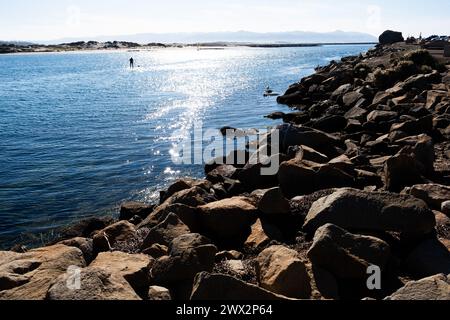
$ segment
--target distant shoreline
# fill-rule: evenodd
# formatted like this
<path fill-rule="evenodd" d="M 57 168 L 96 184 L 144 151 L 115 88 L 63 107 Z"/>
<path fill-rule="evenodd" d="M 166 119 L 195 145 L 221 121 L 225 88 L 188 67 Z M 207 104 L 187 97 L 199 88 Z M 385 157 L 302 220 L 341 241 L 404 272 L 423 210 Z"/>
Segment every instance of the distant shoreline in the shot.
<path fill-rule="evenodd" d="M 200 50 L 207 50 L 239 47 L 262 48 L 292 48 L 348 45 L 376 45 L 376 42 L 360 42 L 338 43 L 253 43 L 212 42 L 208 43 L 192 43 L 184 44 L 178 43 L 170 44 L 154 43 L 143 45 L 135 43 L 114 41 L 104 43 L 103 42 L 79 42 L 55 45 L 26 45 L 0 44 L 0 54 L 16 54 L 49 53 L 85 52 L 104 51 L 129 51 L 148 50 L 172 48 L 193 48 L 197 47 Z"/>

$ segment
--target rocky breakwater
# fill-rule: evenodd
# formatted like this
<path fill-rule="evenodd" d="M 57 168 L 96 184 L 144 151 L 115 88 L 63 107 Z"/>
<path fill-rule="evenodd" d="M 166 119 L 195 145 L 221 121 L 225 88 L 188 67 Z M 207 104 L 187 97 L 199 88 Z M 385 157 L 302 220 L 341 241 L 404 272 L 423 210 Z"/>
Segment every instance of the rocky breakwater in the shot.
<path fill-rule="evenodd" d="M 347 57 L 318 69 L 316 73 L 291 86 L 278 101 L 296 109 L 293 113 L 277 114 L 285 123 L 277 128 L 281 144 L 279 152 L 268 158 L 280 160 L 277 172 L 270 176 L 263 175 L 260 169 L 266 164 L 249 161 L 253 155 L 248 151 L 233 152 L 226 159 L 205 165 L 206 180 L 184 179 L 176 182 L 163 192 L 158 206 L 136 203 L 123 204 L 119 221 L 104 221 L 96 219 L 85 221 L 65 232 L 63 241 L 48 247 L 24 252 L 0 252 L 0 299 L 71 299 L 90 300 L 107 299 L 158 300 L 181 299 L 204 300 L 213 299 L 234 300 L 349 299 L 450 299 L 450 220 L 449 216 L 450 184 L 450 74 L 446 66 L 440 65 L 425 51 L 415 46 L 397 43 L 378 47 L 361 56 Z M 69 267 L 78 271 L 79 288 L 67 287 L 74 275 L 67 272 Z M 272 149 L 274 136 L 272 131 L 261 148 Z M 246 164 L 236 165 L 239 154 L 247 160 Z"/>

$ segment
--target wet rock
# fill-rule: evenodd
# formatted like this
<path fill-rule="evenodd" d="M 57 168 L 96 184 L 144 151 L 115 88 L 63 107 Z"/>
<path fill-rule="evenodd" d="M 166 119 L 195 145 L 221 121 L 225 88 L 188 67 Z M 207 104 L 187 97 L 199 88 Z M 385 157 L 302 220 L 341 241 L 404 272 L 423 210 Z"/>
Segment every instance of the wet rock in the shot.
<path fill-rule="evenodd" d="M 151 286 L 149 289 L 148 296 L 148 300 L 151 301 L 171 301 L 172 299 L 171 295 L 169 290 L 165 288 L 157 286 Z"/>
<path fill-rule="evenodd" d="M 96 233 L 93 238 L 93 242 L 94 252 L 103 252 L 112 250 L 112 249 L 117 242 L 122 242 L 133 237 L 136 233 L 136 229 L 134 225 L 126 221 L 120 221 Z"/>
<path fill-rule="evenodd" d="M 268 301 L 281 300 L 286 300 L 287 298 L 276 294 L 251 284 L 246 283 L 230 276 L 218 274 L 211 274 L 203 271 L 202 273 L 198 274 L 194 282 L 193 292 L 192 290 L 191 300 L 196 301 L 216 300 L 225 301 L 251 301 L 264 300 Z"/>
<path fill-rule="evenodd" d="M 44 300 L 50 287 L 59 276 L 66 273 L 71 266 L 82 268 L 85 264 L 82 252 L 77 248 L 59 244 L 53 246 L 36 249 L 23 254 L 8 252 L 0 252 L 0 300 Z"/>
<path fill-rule="evenodd" d="M 301 260 L 297 252 L 282 246 L 271 246 L 260 254 L 257 258 L 257 271 L 261 287 L 275 293 L 294 298 L 309 298 L 311 294 L 311 288 L 310 284 L 311 280 L 308 274 L 304 261 Z"/>
<path fill-rule="evenodd" d="M 120 211 L 120 215 L 119 219 L 122 220 L 129 220 L 136 216 L 138 216 L 144 219 L 149 215 L 151 214 L 154 208 L 154 206 L 143 203 L 135 202 L 127 202 L 122 205 Z"/>
<path fill-rule="evenodd" d="M 411 196 L 382 192 L 369 192 L 352 189 L 341 189 L 330 195 L 320 199 L 313 204 L 308 214 L 303 228 L 309 232 L 314 232 L 320 227 L 328 223 L 331 223 L 348 230 L 396 231 L 419 236 L 428 234 L 432 232 L 436 224 L 434 214 L 427 206 L 425 202 Z"/>
<path fill-rule="evenodd" d="M 199 218 L 201 222 L 202 228 L 207 236 L 219 243 L 230 244 L 243 243 L 250 233 L 250 228 L 252 224 L 256 219 L 257 209 L 249 198 L 241 197 L 236 197 L 215 202 L 199 207 Z"/>
<path fill-rule="evenodd" d="M 313 244 L 308 253 L 308 257 L 312 263 L 329 271 L 339 278 L 346 279 L 363 279 L 367 277 L 367 270 L 369 266 L 375 265 L 383 269 L 386 265 L 390 255 L 390 246 L 385 242 L 374 237 L 365 236 L 352 234 L 341 228 L 335 225 L 327 224 L 318 229 L 315 235 Z"/>
<path fill-rule="evenodd" d="M 73 290 L 67 288 L 67 283 L 71 283 L 71 275 L 65 274 L 59 277 L 54 285 L 49 290 L 46 299 L 51 300 L 60 300 L 65 301 L 72 300 L 81 301 L 104 300 L 108 301 L 119 300 L 141 300 L 141 299 L 132 288 L 130 285 L 122 276 L 113 274 L 102 268 L 96 268 L 90 267 L 81 270 L 80 277 L 80 281 L 81 285 L 79 289 L 75 288 Z"/>
<path fill-rule="evenodd" d="M 407 283 L 405 287 L 402 288 L 390 296 L 385 299 L 387 300 L 398 300 L 409 301 L 416 300 L 420 301 L 429 300 L 441 300 L 446 301 L 450 300 L 450 276 L 442 274 L 426 278 L 418 281 L 414 281 Z"/>
<path fill-rule="evenodd" d="M 155 244 L 159 244 L 167 246 L 176 238 L 179 236 L 190 233 L 190 229 L 179 219 L 177 215 L 171 213 L 167 217 L 162 223 L 152 228 L 143 243 L 142 248 L 144 250 L 150 247 Z"/>

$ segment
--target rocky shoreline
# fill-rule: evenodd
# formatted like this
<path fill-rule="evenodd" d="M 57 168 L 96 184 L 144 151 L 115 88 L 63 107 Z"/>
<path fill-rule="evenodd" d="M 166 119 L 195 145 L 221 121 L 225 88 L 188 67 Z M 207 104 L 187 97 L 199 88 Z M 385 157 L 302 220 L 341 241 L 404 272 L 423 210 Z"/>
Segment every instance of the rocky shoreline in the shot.
<path fill-rule="evenodd" d="M 395 300 L 450 300 L 450 67 L 437 61 L 418 45 L 397 42 L 378 46 L 364 55 L 349 57 L 317 69 L 316 73 L 291 86 L 278 102 L 290 106 L 295 112 L 271 114 L 270 118 L 283 120 L 284 124 L 278 127 L 282 143 L 280 153 L 272 156 L 281 159 L 278 175 L 261 176 L 262 163 L 233 164 L 240 154 L 249 160 L 252 155 L 247 151 L 236 151 L 228 157 L 205 166 L 206 180 L 183 179 L 176 182 L 162 193 L 160 204 L 127 203 L 122 206 L 119 220 L 93 218 L 66 229 L 58 242 L 42 248 L 28 251 L 20 246 L 11 251 L 0 252 L 0 299 L 75 300 L 249 300 L 339 299 L 344 300 L 378 299 Z M 67 287 L 77 275 L 80 281 L 80 287 Z"/>

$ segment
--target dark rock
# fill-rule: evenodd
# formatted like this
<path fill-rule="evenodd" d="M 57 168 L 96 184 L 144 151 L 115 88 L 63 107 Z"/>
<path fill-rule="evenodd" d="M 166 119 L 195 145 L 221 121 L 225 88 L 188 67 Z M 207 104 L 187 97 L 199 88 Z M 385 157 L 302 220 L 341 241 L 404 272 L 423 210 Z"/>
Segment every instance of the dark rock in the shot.
<path fill-rule="evenodd" d="M 379 43 L 383 45 L 391 44 L 404 41 L 404 39 L 401 32 L 391 31 L 392 30 L 387 30 L 382 33 L 379 38 Z"/>
<path fill-rule="evenodd" d="M 406 187 L 425 182 L 417 166 L 417 162 L 414 156 L 408 153 L 400 152 L 396 156 L 392 157 L 386 161 L 384 168 L 385 181 L 386 185 L 386 189 L 393 192 L 399 192 Z"/>
<path fill-rule="evenodd" d="M 167 246 L 176 238 L 182 235 L 190 233 L 190 229 L 181 221 L 177 215 L 170 213 L 164 221 L 160 224 L 151 229 L 149 233 L 145 239 L 142 245 L 142 251 L 150 247 L 155 244 L 159 244 Z"/>
<path fill-rule="evenodd" d="M 369 266 L 375 265 L 383 269 L 386 265 L 390 255 L 390 246 L 385 242 L 379 239 L 372 237 L 352 234 L 332 224 L 326 224 L 317 230 L 314 238 L 314 242 L 308 253 L 308 257 L 312 263 L 329 271 L 339 278 L 348 279 L 363 279 L 367 278 L 367 271 Z"/>
<path fill-rule="evenodd" d="M 320 227 L 328 223 L 334 224 L 342 228 L 349 230 L 394 231 L 414 235 L 421 236 L 431 233 L 434 229 L 436 223 L 434 215 L 423 201 L 411 196 L 401 195 L 383 192 L 369 192 L 352 189 L 341 189 L 330 195 L 320 199 L 313 204 L 307 216 L 304 227 L 309 232 L 314 232 Z"/>
<path fill-rule="evenodd" d="M 450 274 L 450 252 L 438 239 L 434 238 L 423 242 L 410 253 L 405 263 L 409 272 L 418 277 L 427 277 L 442 273 L 446 274 Z"/>
<path fill-rule="evenodd" d="M 289 198 L 301 195 L 309 194 L 319 190 L 340 187 L 349 187 L 354 185 L 355 181 L 354 177 L 338 168 L 338 166 L 331 164 L 321 164 L 293 159 L 293 160 L 285 162 L 281 165 L 278 175 L 281 191 Z"/>
<path fill-rule="evenodd" d="M 230 276 L 218 274 L 212 274 L 205 272 L 198 274 L 195 280 L 191 298 L 194 301 L 198 300 L 203 301 L 209 300 L 232 301 L 256 301 L 258 300 L 263 301 L 286 300 L 287 298 L 276 294 L 251 284 L 246 283 Z"/>
<path fill-rule="evenodd" d="M 82 237 L 87 238 L 97 231 L 101 230 L 114 223 L 114 219 L 111 217 L 106 217 L 100 218 L 94 217 L 92 218 L 88 218 L 68 227 L 64 228 L 59 232 L 60 234 L 59 238 L 62 240 L 73 239 L 71 238 Z"/>
<path fill-rule="evenodd" d="M 124 203 L 121 207 L 119 220 L 129 220 L 136 216 L 138 216 L 144 219 L 153 212 L 155 206 L 137 202 L 126 202 L 128 203 Z"/>
<path fill-rule="evenodd" d="M 402 193 L 411 195 L 424 201 L 432 208 L 436 210 L 441 210 L 442 204 L 450 199 L 450 187 L 442 185 L 434 184 L 423 184 L 421 185 L 415 185 L 409 188 L 406 188 Z"/>
<path fill-rule="evenodd" d="M 289 213 L 290 211 L 290 205 L 288 200 L 284 196 L 280 188 L 276 188 L 270 189 L 264 192 L 263 196 L 259 202 L 258 209 L 263 213 L 267 215 L 273 215 Z"/>

